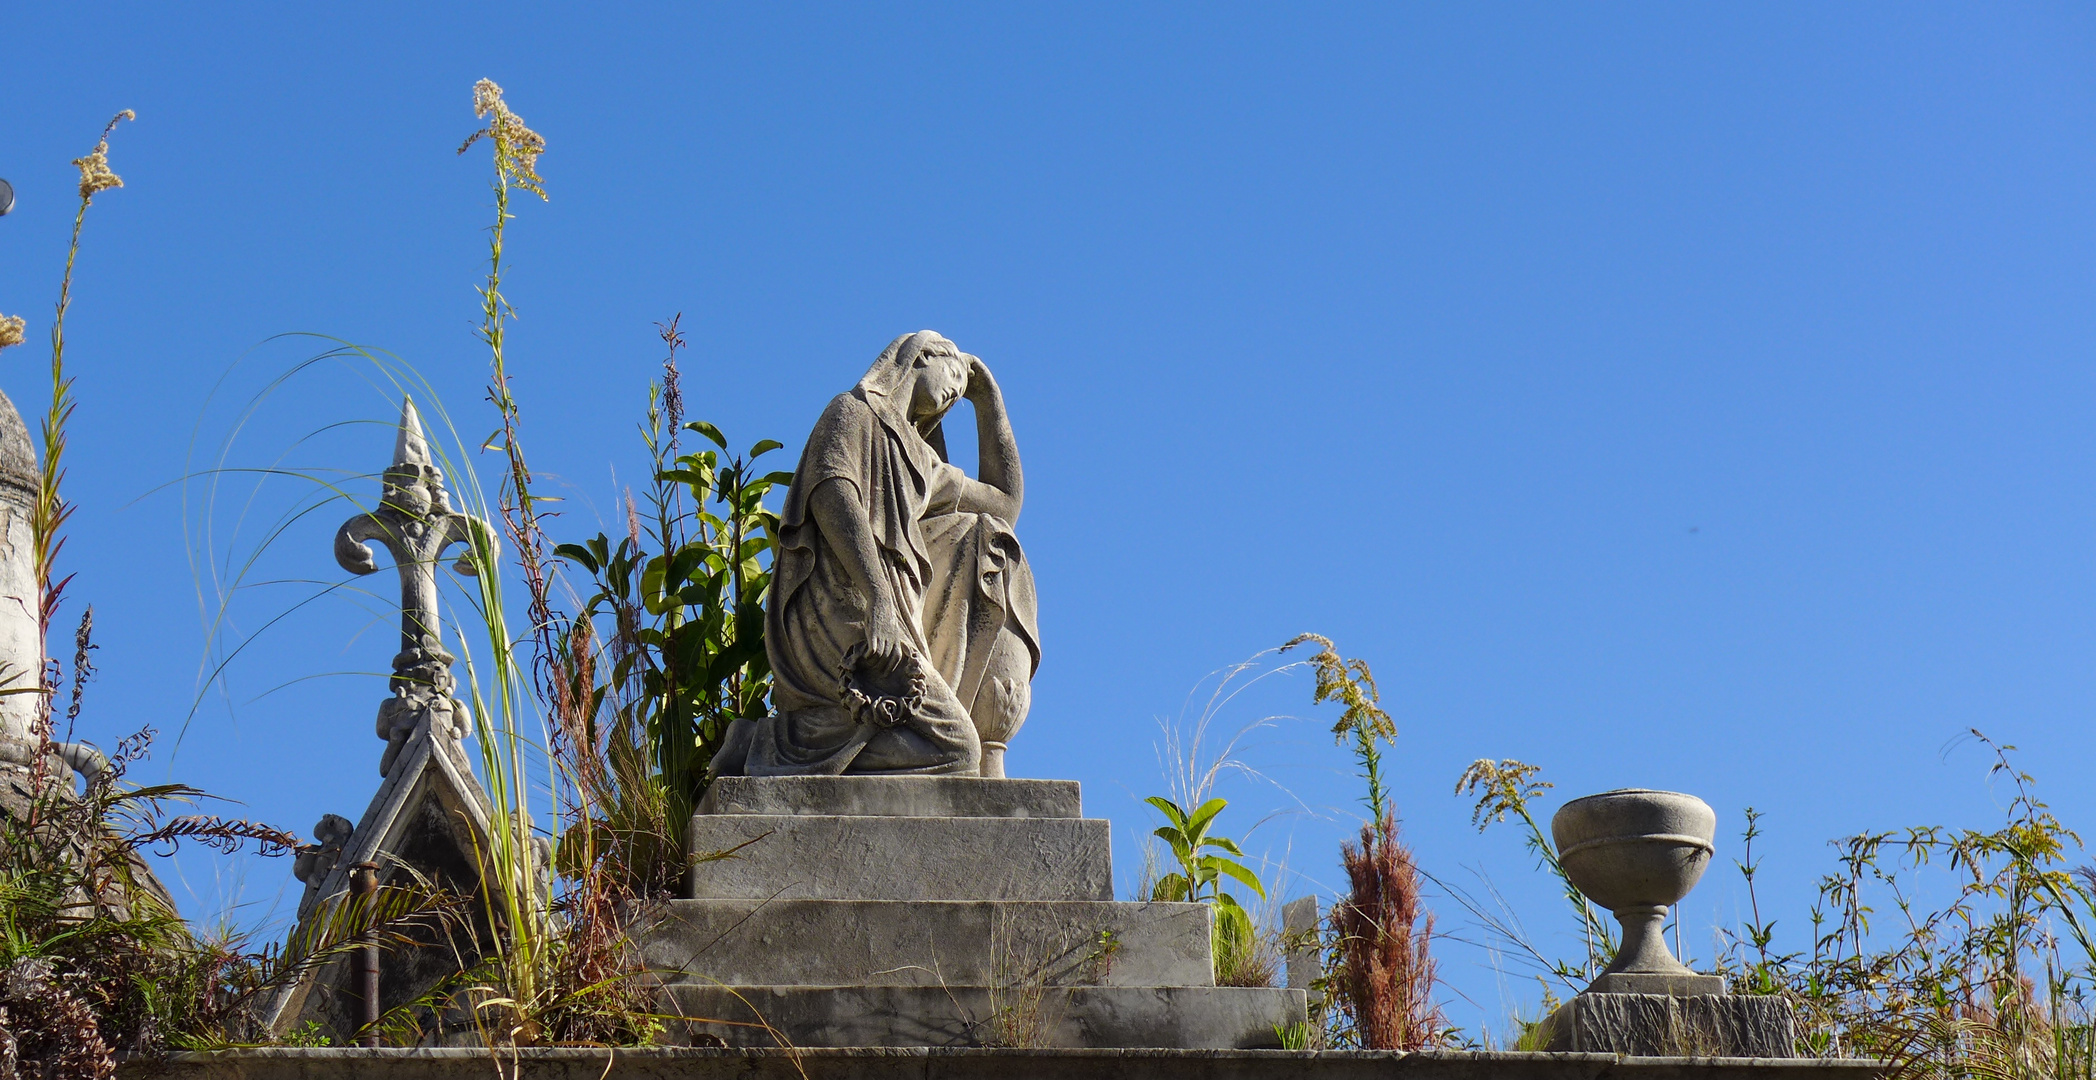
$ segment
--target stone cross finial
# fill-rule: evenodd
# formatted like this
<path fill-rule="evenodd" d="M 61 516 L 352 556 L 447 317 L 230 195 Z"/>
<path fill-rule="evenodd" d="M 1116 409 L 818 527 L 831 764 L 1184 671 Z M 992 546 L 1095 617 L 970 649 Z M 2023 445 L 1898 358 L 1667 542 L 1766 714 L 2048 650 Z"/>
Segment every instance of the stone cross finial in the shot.
<path fill-rule="evenodd" d="M 382 502 L 376 510 L 353 517 L 342 525 L 335 538 L 335 555 L 342 568 L 364 575 L 379 570 L 369 543 L 376 540 L 393 555 L 401 582 L 401 647 L 393 662 L 392 697 L 382 704 L 377 720 L 377 734 L 389 743 L 381 762 L 381 775 L 388 774 L 403 744 L 426 719 L 435 733 L 463 739 L 468 727 L 466 706 L 451 695 L 457 683 L 450 669 L 455 657 L 443 648 L 435 567 L 452 544 L 466 545 L 454 568 L 467 575 L 477 572 L 473 551 L 476 534 L 492 553 L 496 538 L 485 521 L 452 510 L 440 470 L 431 457 L 417 411 L 410 400 L 404 402 L 393 463 L 384 473 Z"/>

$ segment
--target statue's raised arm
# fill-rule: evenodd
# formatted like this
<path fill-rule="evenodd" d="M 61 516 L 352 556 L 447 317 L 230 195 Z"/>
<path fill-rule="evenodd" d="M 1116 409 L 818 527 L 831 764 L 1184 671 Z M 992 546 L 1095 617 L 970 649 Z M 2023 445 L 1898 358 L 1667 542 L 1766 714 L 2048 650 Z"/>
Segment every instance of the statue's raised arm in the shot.
<path fill-rule="evenodd" d="M 1024 486 L 1021 464 L 1001 391 L 987 367 L 979 357 L 967 356 L 968 380 L 965 395 L 974 407 L 977 422 L 979 451 L 978 480 L 970 482 L 961 506 L 964 511 L 987 513 L 1001 519 L 1008 525 L 1015 525 L 1023 504 Z"/>
<path fill-rule="evenodd" d="M 776 565 L 766 616 L 766 645 L 774 676 L 773 713 L 745 732 L 749 745 L 724 751 L 721 771 L 765 774 L 946 774 L 1002 777 L 1005 745 L 1025 718 L 1039 653 L 1033 578 L 1011 526 L 1023 503 L 1023 477 L 1001 391 L 983 363 L 929 330 L 892 341 L 854 389 L 831 400 L 809 436 L 781 513 Z M 977 413 L 980 479 L 971 479 L 945 459 L 942 421 L 964 395 Z"/>

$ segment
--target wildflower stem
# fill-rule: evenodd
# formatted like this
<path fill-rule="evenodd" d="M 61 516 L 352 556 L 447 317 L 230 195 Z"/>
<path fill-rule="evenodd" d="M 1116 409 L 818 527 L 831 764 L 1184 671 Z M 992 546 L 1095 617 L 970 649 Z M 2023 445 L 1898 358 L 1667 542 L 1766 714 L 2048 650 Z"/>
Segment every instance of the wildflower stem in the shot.
<path fill-rule="evenodd" d="M 87 210 L 98 192 L 123 185 L 121 179 L 108 167 L 108 138 L 120 121 L 136 117 L 129 109 L 113 115 L 91 153 L 73 162 L 81 171 L 79 196 L 51 332 L 51 400 L 40 425 L 44 452 L 39 470 L 37 500 L 31 516 L 32 567 L 36 585 L 39 653 L 38 670 L 37 738 L 41 744 L 51 741 L 53 704 L 60 677 L 53 663 L 44 654 L 45 638 L 68 579 L 53 579 L 56 560 L 65 543 L 61 532 L 73 509 L 62 493 L 67 425 L 76 406 L 72 378 L 66 374 L 64 325 L 71 303 L 71 287 Z M 35 783 L 42 784 L 46 754 L 37 754 Z"/>

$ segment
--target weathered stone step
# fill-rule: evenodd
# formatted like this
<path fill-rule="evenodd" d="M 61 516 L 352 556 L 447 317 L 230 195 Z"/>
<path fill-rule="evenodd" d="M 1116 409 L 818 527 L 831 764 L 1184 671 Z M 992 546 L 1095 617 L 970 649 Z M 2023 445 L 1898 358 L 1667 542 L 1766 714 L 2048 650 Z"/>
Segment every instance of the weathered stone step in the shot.
<path fill-rule="evenodd" d="M 1870 1060 L 1637 1057 L 1598 1053 L 1115 1049 L 839 1048 L 520 1047 L 501 1050 L 504 1075 L 524 1080 L 1882 1080 L 1893 1071 L 1890 1063 Z M 488 1075 L 491 1052 L 480 1048 L 268 1047 L 129 1056 L 118 1065 L 118 1080 L 480 1080 Z"/>
<path fill-rule="evenodd" d="M 1192 903 L 875 901 L 837 900 L 679 900 L 636 937 L 647 968 L 674 980 L 737 984 L 930 986 L 1030 981 L 1050 986 L 1211 986 L 1211 917 L 1206 905 Z"/>
<path fill-rule="evenodd" d="M 1301 990 L 1211 987 L 1073 987 L 952 985 L 948 986 L 723 986 L 679 984 L 662 988 L 664 1012 L 687 1019 L 671 1022 L 665 1039 L 686 1044 L 698 1035 L 714 1035 L 734 1046 L 776 1047 L 779 1038 L 796 1047 L 867 1047 L 958 1046 L 1234 1048 L 1279 1047 L 1276 1029 L 1306 1020 L 1306 998 Z"/>
<path fill-rule="evenodd" d="M 778 777 L 719 777 L 712 782 L 697 808 L 699 813 L 728 814 L 1031 818 L 1077 818 L 1081 816 L 1081 789 L 1077 781 L 924 776 L 786 776 Z"/>
<path fill-rule="evenodd" d="M 690 876 L 690 896 L 701 899 L 975 900 L 1112 900 L 1109 823 L 1103 820 L 1068 818 L 904 817 L 729 814 L 696 814 L 691 820 L 689 850 L 697 856 L 737 849 L 732 856 L 695 865 Z"/>

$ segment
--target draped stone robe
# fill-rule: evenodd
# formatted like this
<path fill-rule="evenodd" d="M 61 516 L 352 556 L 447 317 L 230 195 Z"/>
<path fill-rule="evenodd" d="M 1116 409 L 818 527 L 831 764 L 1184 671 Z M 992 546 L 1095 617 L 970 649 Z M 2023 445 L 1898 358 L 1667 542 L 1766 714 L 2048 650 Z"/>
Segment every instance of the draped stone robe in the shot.
<path fill-rule="evenodd" d="M 998 692 L 984 680 L 1000 636 L 1024 646 L 1029 677 L 1039 658 L 1032 575 L 1009 524 L 990 514 L 962 511 L 959 504 L 970 481 L 901 414 L 902 403 L 861 387 L 832 400 L 809 437 L 783 508 L 770 602 L 766 614 L 766 643 L 774 678 L 772 715 L 757 722 L 743 770 L 752 775 L 873 773 L 974 775 L 980 766 L 981 744 L 971 713 L 979 695 Z M 912 657 L 902 671 L 884 678 L 861 663 L 870 603 L 808 509 L 811 496 L 824 482 L 845 485 L 864 512 L 881 557 L 879 571 L 896 604 Z"/>

